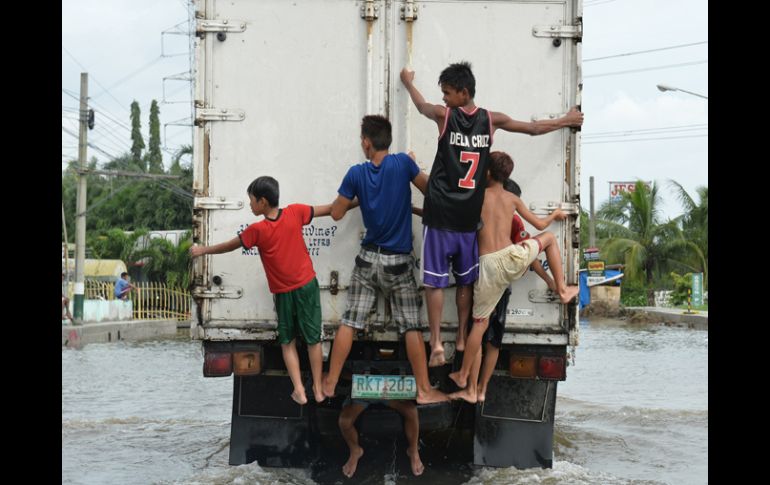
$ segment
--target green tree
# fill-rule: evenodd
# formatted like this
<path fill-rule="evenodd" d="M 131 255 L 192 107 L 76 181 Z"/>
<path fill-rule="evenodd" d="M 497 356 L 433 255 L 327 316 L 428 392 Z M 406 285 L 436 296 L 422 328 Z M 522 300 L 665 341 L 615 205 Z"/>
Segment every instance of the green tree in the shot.
<path fill-rule="evenodd" d="M 150 232 L 146 229 L 141 229 L 128 233 L 118 228 L 113 228 L 101 233 L 95 233 L 89 236 L 87 244 L 91 250 L 94 257 L 98 259 L 119 259 L 123 261 L 128 265 L 135 263 L 143 257 L 142 249 L 137 246 L 139 239 L 145 236 Z"/>
<path fill-rule="evenodd" d="M 638 180 L 634 191 L 623 192 L 619 201 L 605 203 L 600 209 L 597 224 L 611 234 L 604 242 L 602 250 L 606 258 L 612 262 L 623 262 L 625 278 L 631 282 L 643 283 L 646 287 L 648 304 L 654 305 L 653 277 L 656 270 L 659 274 L 671 261 L 682 241 L 681 232 L 674 221 L 662 222 L 660 214 L 661 199 L 658 193 L 658 187 L 655 182 L 649 190 L 644 182 Z"/>
<path fill-rule="evenodd" d="M 130 149 L 134 163 L 142 167 L 144 172 L 147 169 L 142 160 L 142 151 L 145 147 L 145 146 L 141 132 L 140 108 L 138 103 L 135 99 L 131 104 L 130 109 L 130 117 L 132 129 L 131 132 L 131 136 L 132 144 Z"/>
<path fill-rule="evenodd" d="M 708 186 L 700 186 L 695 189 L 698 197 L 698 203 L 677 181 L 669 180 L 670 185 L 675 189 L 677 196 L 685 211 L 678 219 L 684 238 L 684 253 L 682 259 L 683 266 L 692 272 L 703 272 L 704 288 L 708 289 Z"/>
<path fill-rule="evenodd" d="M 184 170 L 181 164 L 181 160 L 183 156 L 188 155 L 192 155 L 193 152 L 192 145 L 183 145 L 174 155 L 172 161 L 169 171 L 170 174 L 175 175 L 183 175 Z M 192 182 L 187 186 L 192 188 Z M 191 175 L 191 169 L 190 172 Z"/>
<path fill-rule="evenodd" d="M 149 172 L 154 173 L 163 173 L 163 165 L 161 148 L 160 135 L 159 109 L 157 101 L 153 99 L 151 105 L 150 111 L 149 126 L 150 131 L 149 140 L 149 145 L 147 157 L 148 161 Z"/>
<path fill-rule="evenodd" d="M 674 289 L 670 297 L 670 301 L 672 305 L 677 306 L 687 302 L 689 294 L 688 290 L 692 289 L 692 273 L 687 273 L 683 275 L 680 275 L 672 271 L 671 276 L 674 283 Z"/>
<path fill-rule="evenodd" d="M 190 283 L 190 262 L 189 249 L 192 245 L 191 233 L 189 230 L 183 237 L 178 246 L 165 239 L 159 238 L 150 240 L 146 248 L 142 253 L 145 263 L 144 267 L 148 280 L 164 282 L 173 287 L 187 288 Z"/>

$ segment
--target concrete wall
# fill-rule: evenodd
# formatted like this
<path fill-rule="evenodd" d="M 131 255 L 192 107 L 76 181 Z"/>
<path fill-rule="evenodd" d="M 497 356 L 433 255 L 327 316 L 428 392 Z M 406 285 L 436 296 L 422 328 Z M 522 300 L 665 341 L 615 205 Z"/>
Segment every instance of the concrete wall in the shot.
<path fill-rule="evenodd" d="M 115 322 L 91 323 L 76 326 L 62 325 L 62 345 L 69 347 L 80 347 L 89 343 L 103 343 L 127 340 L 131 341 L 172 337 L 177 333 L 176 320 L 135 320 L 128 322 Z"/>
<path fill-rule="evenodd" d="M 132 301 L 112 300 L 88 300 L 84 300 L 83 317 L 83 322 L 102 322 L 107 321 L 111 322 L 132 320 L 133 316 L 133 305 Z M 72 298 L 69 305 L 71 314 L 74 315 L 74 302 Z"/>
<path fill-rule="evenodd" d="M 591 303 L 602 301 L 608 304 L 610 308 L 616 308 L 620 305 L 621 287 L 619 286 L 599 285 L 597 286 L 590 287 L 590 291 Z"/>

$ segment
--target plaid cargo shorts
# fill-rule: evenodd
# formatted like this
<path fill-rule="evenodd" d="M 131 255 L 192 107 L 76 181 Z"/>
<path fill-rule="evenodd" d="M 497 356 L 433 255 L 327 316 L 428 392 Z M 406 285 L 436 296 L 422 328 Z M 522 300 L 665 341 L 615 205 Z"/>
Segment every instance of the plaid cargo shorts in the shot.
<path fill-rule="evenodd" d="M 369 318 L 376 308 L 378 291 L 389 301 L 393 320 L 398 325 L 400 334 L 412 329 L 420 330 L 424 327 L 420 322 L 420 313 L 422 301 L 413 272 L 414 260 L 411 254 L 382 254 L 362 247 L 356 259 L 348 291 L 347 307 L 342 317 L 342 324 L 358 329 L 364 329 Z"/>

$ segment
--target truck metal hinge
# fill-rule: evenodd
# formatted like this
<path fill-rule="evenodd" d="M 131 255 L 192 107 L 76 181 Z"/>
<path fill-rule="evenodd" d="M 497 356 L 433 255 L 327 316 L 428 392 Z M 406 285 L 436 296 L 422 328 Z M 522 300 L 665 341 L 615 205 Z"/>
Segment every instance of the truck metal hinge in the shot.
<path fill-rule="evenodd" d="M 414 0 L 407 0 L 404 6 L 400 7 L 401 15 L 401 19 L 407 22 L 412 22 L 416 20 L 418 16 L 418 8 L 415 4 Z"/>
<path fill-rule="evenodd" d="M 192 294 L 193 298 L 206 298 L 210 299 L 219 298 L 238 299 L 242 297 L 243 293 L 243 289 L 239 287 L 217 287 L 213 288 L 197 287 L 193 289 Z"/>
<path fill-rule="evenodd" d="M 200 123 L 207 121 L 241 121 L 245 119 L 245 113 L 243 110 L 223 108 L 196 108 L 196 117 L 195 122 L 196 126 L 200 126 Z"/>
<path fill-rule="evenodd" d="M 372 21 L 377 19 L 379 15 L 379 6 L 375 5 L 373 0 L 366 0 L 361 7 L 361 18 L 368 21 Z"/>
<path fill-rule="evenodd" d="M 194 200 L 194 208 L 199 209 L 216 210 L 214 209 L 237 210 L 243 208 L 244 204 L 242 200 L 230 200 L 223 197 L 196 197 Z"/>
<path fill-rule="evenodd" d="M 528 294 L 528 298 L 530 302 L 537 303 L 550 303 L 559 302 L 559 298 L 558 294 L 548 289 L 543 290 L 530 290 Z"/>
<path fill-rule="evenodd" d="M 201 19 L 196 22 L 196 35 L 200 35 L 204 33 L 217 33 L 221 32 L 230 33 L 244 32 L 246 29 L 246 21 L 228 19 L 220 20 L 211 20 Z"/>
<path fill-rule="evenodd" d="M 545 212 L 550 213 L 559 208 L 564 212 L 568 214 L 578 214 L 578 209 L 579 205 L 575 203 L 565 202 L 558 202 L 550 201 L 545 205 L 537 205 L 536 203 L 532 203 L 529 205 L 529 209 L 534 212 L 539 213 Z"/>
<path fill-rule="evenodd" d="M 569 25 L 537 25 L 532 28 L 532 33 L 534 37 L 555 38 L 573 38 L 582 39 L 582 25 L 577 25 L 573 26 Z"/>

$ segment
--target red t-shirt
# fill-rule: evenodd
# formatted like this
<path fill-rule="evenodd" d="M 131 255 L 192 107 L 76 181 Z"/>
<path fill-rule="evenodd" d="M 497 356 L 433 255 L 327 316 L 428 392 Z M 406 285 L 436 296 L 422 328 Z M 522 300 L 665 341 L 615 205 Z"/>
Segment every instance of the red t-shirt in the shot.
<path fill-rule="evenodd" d="M 283 209 L 279 209 L 279 214 L 275 220 L 266 219 L 250 225 L 239 235 L 243 248 L 257 247 L 264 267 L 271 293 L 285 293 L 301 287 L 310 282 L 315 276 L 315 272 L 305 244 L 302 232 L 302 226 L 310 223 L 313 217 L 313 207 L 300 204 L 292 204 Z"/>
<path fill-rule="evenodd" d="M 524 224 L 518 214 L 514 214 L 512 221 L 511 235 L 511 239 L 514 244 L 517 244 L 523 241 L 531 238 L 530 234 L 525 230 Z"/>

